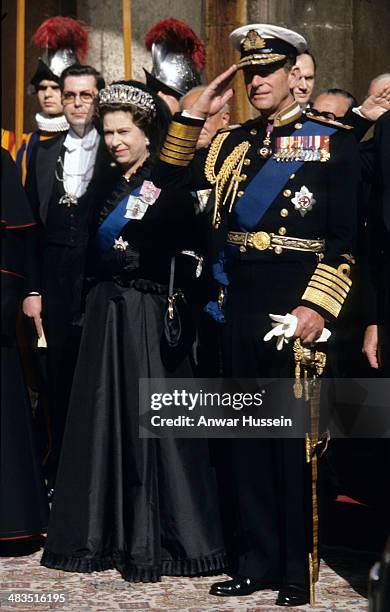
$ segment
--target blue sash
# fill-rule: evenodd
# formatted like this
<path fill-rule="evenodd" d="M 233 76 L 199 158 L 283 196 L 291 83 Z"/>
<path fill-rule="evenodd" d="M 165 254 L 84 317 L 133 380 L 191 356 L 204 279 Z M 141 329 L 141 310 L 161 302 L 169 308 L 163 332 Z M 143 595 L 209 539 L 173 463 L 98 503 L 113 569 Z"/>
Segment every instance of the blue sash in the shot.
<path fill-rule="evenodd" d="M 253 231 L 257 226 L 272 203 L 288 181 L 291 174 L 296 172 L 307 162 L 303 161 L 293 161 L 279 162 L 275 159 L 271 157 L 264 165 L 251 181 L 242 198 L 240 198 L 235 208 L 235 214 L 239 225 L 242 231 Z M 307 121 L 302 128 L 294 132 L 289 136 L 312 136 L 316 135 L 323 136 L 330 136 L 338 129 L 313 122 Z"/>
<path fill-rule="evenodd" d="M 97 247 L 102 253 L 109 251 L 113 245 L 115 240 L 120 234 L 121 230 L 132 220 L 125 217 L 127 203 L 130 195 L 133 196 L 139 196 L 142 186 L 142 185 L 135 189 L 123 199 L 119 203 L 111 213 L 106 218 L 100 226 L 96 238 Z"/>

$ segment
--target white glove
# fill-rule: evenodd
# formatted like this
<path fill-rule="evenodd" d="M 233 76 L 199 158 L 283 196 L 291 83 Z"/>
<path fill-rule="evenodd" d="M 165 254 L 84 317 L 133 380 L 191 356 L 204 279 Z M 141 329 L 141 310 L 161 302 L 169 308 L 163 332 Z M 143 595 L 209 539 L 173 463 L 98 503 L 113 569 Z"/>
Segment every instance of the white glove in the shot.
<path fill-rule="evenodd" d="M 284 345 L 288 343 L 291 337 L 293 337 L 297 327 L 298 321 L 297 317 L 291 314 L 279 315 L 270 314 L 269 316 L 272 320 L 272 329 L 266 333 L 263 339 L 264 341 L 268 341 L 275 337 L 277 338 L 276 348 L 280 351 Z M 328 329 L 324 328 L 320 336 L 315 342 L 325 342 L 330 338 L 331 333 Z"/>

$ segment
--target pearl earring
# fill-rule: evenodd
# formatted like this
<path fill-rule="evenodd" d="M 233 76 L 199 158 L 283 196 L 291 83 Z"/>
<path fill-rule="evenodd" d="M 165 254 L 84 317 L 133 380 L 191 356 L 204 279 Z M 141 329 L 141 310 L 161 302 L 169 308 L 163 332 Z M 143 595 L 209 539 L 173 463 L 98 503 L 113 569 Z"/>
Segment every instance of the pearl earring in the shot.
<path fill-rule="evenodd" d="M 149 147 L 150 146 L 150 142 L 149 138 L 145 137 L 145 143 L 146 147 Z"/>

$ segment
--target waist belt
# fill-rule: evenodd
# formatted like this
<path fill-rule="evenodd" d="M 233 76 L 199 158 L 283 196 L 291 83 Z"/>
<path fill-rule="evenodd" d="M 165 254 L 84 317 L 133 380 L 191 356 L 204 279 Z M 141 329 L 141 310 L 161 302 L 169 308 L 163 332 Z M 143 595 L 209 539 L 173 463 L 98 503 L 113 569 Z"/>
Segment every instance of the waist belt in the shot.
<path fill-rule="evenodd" d="M 277 254 L 281 253 L 283 249 L 299 251 L 307 251 L 317 253 L 322 253 L 325 249 L 325 240 L 321 239 L 306 239 L 279 235 L 262 231 L 256 232 L 228 232 L 228 243 L 240 246 L 240 251 L 245 252 L 247 248 L 254 248 L 260 251 L 274 249 Z"/>

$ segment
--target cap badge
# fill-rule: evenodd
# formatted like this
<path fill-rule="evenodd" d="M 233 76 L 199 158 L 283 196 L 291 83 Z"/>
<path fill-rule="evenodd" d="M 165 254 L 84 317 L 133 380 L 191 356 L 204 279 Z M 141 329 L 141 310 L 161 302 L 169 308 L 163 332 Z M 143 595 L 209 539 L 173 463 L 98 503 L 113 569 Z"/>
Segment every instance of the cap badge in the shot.
<path fill-rule="evenodd" d="M 266 47 L 266 43 L 265 41 L 256 30 L 249 30 L 243 42 L 243 51 L 249 51 L 257 49 L 262 49 Z"/>
<path fill-rule="evenodd" d="M 291 199 L 292 203 L 293 203 L 296 210 L 298 210 L 303 218 L 307 212 L 311 210 L 316 201 L 311 193 L 306 186 L 302 186 L 299 192 L 295 192 L 295 197 Z"/>

